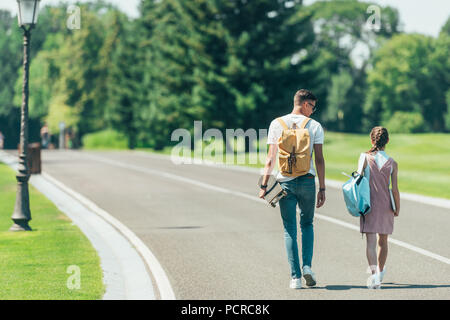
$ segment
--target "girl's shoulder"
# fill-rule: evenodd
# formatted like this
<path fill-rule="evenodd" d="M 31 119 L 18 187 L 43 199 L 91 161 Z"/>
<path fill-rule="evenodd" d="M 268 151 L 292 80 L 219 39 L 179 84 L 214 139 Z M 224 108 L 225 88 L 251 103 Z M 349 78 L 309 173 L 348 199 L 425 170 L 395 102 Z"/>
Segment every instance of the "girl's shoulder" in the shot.
<path fill-rule="evenodd" d="M 391 165 L 391 173 L 395 171 L 397 171 L 398 167 L 398 164 L 397 163 L 393 157 L 385 155 L 388 157 L 388 160 L 386 160 L 391 162 L 390 167 Z"/>
<path fill-rule="evenodd" d="M 397 163 L 394 158 L 390 156 L 385 153 L 384 153 L 387 158 L 387 160 L 392 162 L 392 165 L 397 165 Z"/>
<path fill-rule="evenodd" d="M 383 150 L 379 151 L 378 151 L 372 154 L 373 157 L 378 157 L 383 158 L 387 161 L 390 161 L 395 162 L 394 158 L 389 155 Z"/>
<path fill-rule="evenodd" d="M 392 158 L 391 157 L 392 161 L 392 165 L 394 169 L 397 169 L 398 167 L 398 163 Z"/>
<path fill-rule="evenodd" d="M 383 151 L 376 151 L 378 152 L 368 153 L 370 152 L 365 152 L 366 156 L 366 159 L 369 160 L 374 163 L 380 163 L 384 166 L 387 162 L 391 162 L 392 163 L 387 165 L 391 165 L 393 168 L 397 168 L 397 163 L 395 160 L 395 159 L 388 155 Z"/>

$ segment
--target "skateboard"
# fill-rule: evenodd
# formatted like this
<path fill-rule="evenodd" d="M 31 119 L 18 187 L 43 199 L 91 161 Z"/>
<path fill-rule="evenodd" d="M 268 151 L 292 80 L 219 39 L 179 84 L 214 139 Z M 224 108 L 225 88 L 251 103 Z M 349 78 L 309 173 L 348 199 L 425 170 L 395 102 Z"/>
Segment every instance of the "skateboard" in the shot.
<path fill-rule="evenodd" d="M 268 204 L 275 208 L 280 199 L 287 195 L 287 192 L 283 190 L 283 189 L 280 184 L 272 174 L 268 179 L 266 193 L 264 197 Z M 260 190 L 260 185 L 262 184 L 263 176 L 261 176 L 258 181 L 258 190 Z"/>

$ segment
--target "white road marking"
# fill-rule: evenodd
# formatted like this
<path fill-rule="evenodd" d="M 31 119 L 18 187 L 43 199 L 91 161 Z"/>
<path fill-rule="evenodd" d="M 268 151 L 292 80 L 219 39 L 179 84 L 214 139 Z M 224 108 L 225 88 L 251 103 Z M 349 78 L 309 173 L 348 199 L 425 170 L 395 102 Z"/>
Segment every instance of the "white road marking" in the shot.
<path fill-rule="evenodd" d="M 265 201 L 255 196 L 251 196 L 245 193 L 237 191 L 233 191 L 225 188 L 219 187 L 192 179 L 175 175 L 169 173 L 134 165 L 122 163 L 122 162 L 88 154 L 83 154 L 85 156 L 98 161 L 115 166 L 133 170 L 144 173 L 151 174 L 195 185 L 210 190 L 230 194 L 260 203 L 265 203 Z M 389 237 L 388 241 L 399 246 L 420 254 L 450 265 L 450 259 L 399 240 Z M 359 227 L 355 225 L 333 218 L 319 214 L 314 214 L 317 218 L 336 224 L 349 229 L 359 231 Z"/>
<path fill-rule="evenodd" d="M 237 165 L 232 164 L 230 165 L 225 164 L 203 159 L 204 160 L 197 160 L 199 163 L 195 163 L 191 158 L 176 157 L 177 161 L 182 162 L 186 162 L 190 161 L 193 163 L 190 165 L 199 165 L 212 167 L 229 170 L 245 172 L 258 174 L 262 175 L 264 168 L 256 168 Z M 450 200 L 441 198 L 432 197 L 415 194 L 408 193 L 404 192 L 400 192 L 401 199 L 405 199 L 411 201 L 418 202 L 424 204 L 431 205 L 443 208 L 450 209 Z M 133 153 L 146 157 L 157 159 L 171 159 L 171 156 L 162 154 L 152 153 L 144 151 L 133 151 Z M 325 182 L 327 187 L 333 187 L 331 188 L 341 189 L 344 181 L 340 181 L 328 179 L 327 178 Z"/>

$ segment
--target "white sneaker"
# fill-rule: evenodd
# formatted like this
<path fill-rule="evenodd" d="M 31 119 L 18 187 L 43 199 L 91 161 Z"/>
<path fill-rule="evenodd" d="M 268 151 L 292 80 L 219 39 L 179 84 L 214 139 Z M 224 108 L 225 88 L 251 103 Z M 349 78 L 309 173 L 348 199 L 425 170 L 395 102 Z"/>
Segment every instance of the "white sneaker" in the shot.
<path fill-rule="evenodd" d="M 384 266 L 383 271 L 381 271 L 380 273 L 379 268 L 377 270 L 379 274 L 379 279 L 380 283 L 382 282 L 386 271 L 386 266 L 385 268 Z"/>
<path fill-rule="evenodd" d="M 301 289 L 302 287 L 302 285 L 301 278 L 293 278 L 295 279 L 291 279 L 290 286 L 291 289 Z"/>
<path fill-rule="evenodd" d="M 380 289 L 381 287 L 381 285 L 379 275 L 378 273 L 374 273 L 376 274 L 372 274 L 367 280 L 367 285 L 368 289 Z"/>
<path fill-rule="evenodd" d="M 304 277 L 306 281 L 306 285 L 310 287 L 316 285 L 316 280 L 315 275 L 312 271 L 310 267 L 311 266 L 304 266 L 303 269 L 303 277 Z"/>

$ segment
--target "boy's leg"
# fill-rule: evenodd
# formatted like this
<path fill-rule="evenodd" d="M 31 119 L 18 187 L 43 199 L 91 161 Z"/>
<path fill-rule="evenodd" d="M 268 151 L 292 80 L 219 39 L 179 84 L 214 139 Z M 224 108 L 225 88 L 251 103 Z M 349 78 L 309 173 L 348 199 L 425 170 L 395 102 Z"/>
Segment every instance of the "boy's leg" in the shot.
<path fill-rule="evenodd" d="M 316 189 L 314 176 L 310 177 L 306 177 L 299 180 L 297 193 L 297 197 L 298 203 L 300 210 L 300 226 L 302 234 L 302 258 L 303 266 L 312 266 L 312 262 L 314 242 L 314 234 L 313 223 L 315 207 L 315 201 L 316 197 L 315 192 Z"/>
<path fill-rule="evenodd" d="M 279 201 L 281 215 L 283 223 L 284 229 L 284 236 L 287 255 L 291 270 L 291 278 L 301 278 L 301 274 L 298 254 L 297 233 L 296 210 L 297 200 L 295 195 L 292 191 L 292 186 L 293 184 L 289 181 L 285 183 L 281 183 L 283 189 L 287 192 L 287 196 L 286 196 Z"/>

